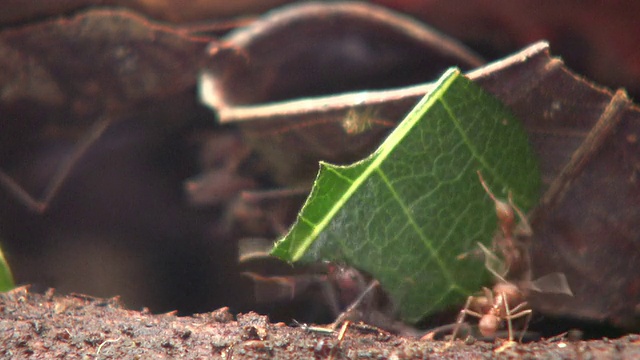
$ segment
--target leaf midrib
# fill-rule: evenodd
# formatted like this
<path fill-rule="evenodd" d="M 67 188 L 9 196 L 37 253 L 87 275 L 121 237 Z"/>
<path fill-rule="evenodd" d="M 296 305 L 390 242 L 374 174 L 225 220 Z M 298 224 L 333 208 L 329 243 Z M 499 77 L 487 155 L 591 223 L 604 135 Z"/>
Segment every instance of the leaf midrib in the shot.
<path fill-rule="evenodd" d="M 355 181 L 345 177 L 337 172 L 335 169 L 340 167 L 321 162 L 325 169 L 337 175 L 344 180 L 349 182 L 350 186 L 345 193 L 332 207 L 323 218 L 320 223 L 315 224 L 302 216 L 299 217 L 304 221 L 313 225 L 313 230 L 307 237 L 306 241 L 298 247 L 298 251 L 291 255 L 294 262 L 300 259 L 316 238 L 323 231 L 334 216 L 352 196 L 363 182 L 387 159 L 395 147 L 415 125 L 421 119 L 425 112 L 429 110 L 438 99 L 440 94 L 444 93 L 460 75 L 460 71 L 456 69 L 452 69 L 447 72 L 440 87 L 436 85 L 436 89 L 432 95 L 424 99 L 424 104 L 418 104 L 410 115 L 411 121 L 405 123 L 392 132 L 388 138 L 382 143 L 378 150 L 372 154 L 374 160 Z"/>

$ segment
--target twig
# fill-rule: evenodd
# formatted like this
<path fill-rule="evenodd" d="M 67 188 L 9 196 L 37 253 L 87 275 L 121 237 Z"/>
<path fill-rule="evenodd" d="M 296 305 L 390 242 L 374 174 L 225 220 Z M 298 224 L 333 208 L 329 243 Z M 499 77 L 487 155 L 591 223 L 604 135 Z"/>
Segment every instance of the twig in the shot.
<path fill-rule="evenodd" d="M 100 352 L 103 346 L 109 343 L 116 342 L 120 340 L 121 338 L 121 336 L 115 339 L 107 340 L 106 340 L 99 345 L 96 352 L 96 359 L 98 359 L 99 355 Z"/>

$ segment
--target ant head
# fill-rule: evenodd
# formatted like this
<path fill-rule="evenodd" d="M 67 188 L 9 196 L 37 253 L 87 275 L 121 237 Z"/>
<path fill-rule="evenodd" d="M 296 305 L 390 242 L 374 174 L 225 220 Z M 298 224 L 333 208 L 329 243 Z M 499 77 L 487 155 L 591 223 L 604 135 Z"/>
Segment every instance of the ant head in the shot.
<path fill-rule="evenodd" d="M 328 280 L 337 291 L 337 300 L 341 306 L 347 306 L 354 302 L 364 290 L 366 286 L 366 282 L 362 274 L 354 268 L 333 263 L 328 265 Z"/>
<path fill-rule="evenodd" d="M 487 314 L 481 317 L 478 327 L 480 331 L 483 336 L 488 337 L 494 335 L 499 326 L 499 322 L 500 322 L 498 317 L 492 314 Z"/>
<path fill-rule="evenodd" d="M 329 275 L 332 280 L 337 284 L 340 289 L 345 290 L 357 291 L 361 290 L 360 288 L 364 282 L 362 276 L 356 269 L 349 267 L 334 265 L 329 269 Z"/>
<path fill-rule="evenodd" d="M 515 216 L 513 206 L 509 203 L 497 199 L 486 183 L 480 171 L 478 169 L 477 174 L 481 184 L 485 191 L 494 202 L 497 216 L 503 229 L 503 232 L 512 228 L 515 220 Z M 511 194 L 509 194 L 509 199 L 512 203 Z"/>
<path fill-rule="evenodd" d="M 501 225 L 501 227 L 509 229 L 513 227 L 515 219 L 514 211 L 512 206 L 502 201 L 493 198 L 495 205 L 496 213 Z"/>

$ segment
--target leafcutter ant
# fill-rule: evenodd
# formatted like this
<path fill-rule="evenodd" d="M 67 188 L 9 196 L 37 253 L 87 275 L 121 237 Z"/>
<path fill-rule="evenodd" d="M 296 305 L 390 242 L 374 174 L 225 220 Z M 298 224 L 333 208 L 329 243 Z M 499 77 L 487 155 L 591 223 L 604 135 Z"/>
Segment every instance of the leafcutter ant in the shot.
<path fill-rule="evenodd" d="M 254 294 L 257 302 L 262 303 L 270 303 L 282 301 L 291 301 L 314 289 L 320 291 L 320 296 L 313 299 L 323 303 L 328 309 L 334 320 L 327 328 L 335 330 L 345 321 L 363 321 L 368 324 L 382 328 L 395 333 L 417 336 L 416 330 L 396 320 L 393 311 L 393 305 L 380 286 L 379 282 L 351 267 L 327 262 L 307 266 L 305 272 L 297 275 L 273 276 L 266 276 L 260 273 L 246 272 L 242 274 L 253 281 Z M 243 265 L 253 261 L 268 258 L 269 250 L 272 246 L 271 242 L 260 239 L 242 239 L 239 244 L 239 260 Z"/>
<path fill-rule="evenodd" d="M 533 310 L 527 308 L 527 304 L 523 299 L 522 294 L 516 285 L 508 282 L 501 282 L 495 285 L 493 289 L 483 288 L 484 296 L 470 296 L 459 315 L 450 341 L 453 342 L 461 324 L 463 323 L 466 315 L 474 316 L 480 319 L 479 324 L 479 329 L 482 335 L 486 337 L 492 337 L 500 326 L 501 322 L 506 320 L 508 327 L 508 338 L 509 342 L 513 341 L 512 319 L 526 317 L 525 323 L 519 341 L 521 341 L 526 330 Z"/>
<path fill-rule="evenodd" d="M 279 276 L 267 276 L 260 273 L 250 272 L 242 272 L 244 276 L 252 280 L 255 298 L 257 302 L 262 303 L 289 301 L 300 297 L 313 290 L 319 291 L 321 300 L 328 308 L 332 317 L 337 319 L 348 306 L 361 297 L 362 293 L 370 293 L 366 291 L 368 280 L 363 274 L 353 268 L 325 262 L 306 266 L 297 270 L 303 272 Z M 239 244 L 239 263 L 247 264 L 253 261 L 268 259 L 272 243 L 263 239 L 240 239 Z M 359 299 L 359 304 L 366 306 L 371 301 L 367 299 Z"/>
<path fill-rule="evenodd" d="M 532 315 L 532 311 L 525 300 L 526 295 L 529 290 L 540 292 L 563 294 L 573 296 L 565 275 L 559 272 L 548 274 L 533 281 L 523 280 L 516 283 L 507 281 L 500 273 L 505 266 L 500 259 L 482 244 L 478 243 L 485 256 L 485 266 L 496 278 L 499 282 L 491 289 L 483 288 L 484 296 L 470 296 L 459 315 L 452 336 L 451 341 L 452 343 L 466 315 L 474 316 L 480 319 L 479 326 L 480 333 L 487 338 L 493 336 L 503 321 L 507 321 L 508 341 L 513 343 L 513 335 L 512 320 L 520 318 L 526 318 L 519 339 L 520 343 L 528 327 L 529 321 Z"/>
<path fill-rule="evenodd" d="M 548 293 L 572 294 L 564 274 L 560 273 L 554 273 L 546 275 L 534 281 L 529 281 L 530 275 L 530 268 L 528 252 L 521 238 L 525 236 L 530 236 L 532 232 L 527 220 L 523 213 L 513 202 L 511 194 L 509 194 L 508 203 L 497 199 L 486 184 L 480 172 L 478 172 L 480 182 L 487 193 L 494 202 L 499 223 L 500 231 L 494 239 L 494 245 L 502 254 L 505 260 L 501 259 L 479 242 L 478 245 L 484 254 L 485 266 L 494 276 L 498 282 L 494 285 L 493 289 L 483 288 L 484 296 L 469 296 L 464 307 L 460 312 L 455 325 L 451 339 L 450 344 L 454 341 L 460 327 L 467 315 L 479 318 L 479 329 L 481 334 L 486 337 L 493 336 L 499 328 L 502 322 L 507 321 L 508 343 L 514 342 L 512 320 L 521 318 L 525 320 L 519 340 L 521 342 L 532 315 L 532 311 L 525 300 L 527 290 L 531 290 Z M 518 280 L 510 282 L 505 279 L 508 274 L 513 276 L 513 269 L 517 269 Z M 520 223 L 515 225 L 515 213 L 519 217 Z"/>
<path fill-rule="evenodd" d="M 511 191 L 508 195 L 508 203 L 497 198 L 489 188 L 479 170 L 477 173 L 481 184 L 486 192 L 494 203 L 499 225 L 500 231 L 494 238 L 493 242 L 494 248 L 502 254 L 504 259 L 503 263 L 495 262 L 487 267 L 491 272 L 499 278 L 506 276 L 507 272 L 512 277 L 527 277 L 530 269 L 529 258 L 524 240 L 532 236 L 532 230 L 526 217 L 522 211 L 514 204 Z M 516 213 L 519 219 L 519 223 L 515 223 Z M 499 270 L 497 274 L 493 270 Z M 485 260 L 487 259 L 485 251 Z M 495 255 L 493 258 L 498 259 Z"/>
<path fill-rule="evenodd" d="M 262 303 L 285 301 L 290 301 L 314 289 L 319 290 L 322 299 L 333 317 L 337 317 L 340 313 L 362 293 L 367 286 L 367 278 L 355 269 L 327 262 L 305 266 L 302 273 L 279 276 L 266 276 L 261 273 L 247 272 L 242 274 L 254 282 L 254 294 L 257 302 Z M 239 262 L 243 264 L 270 258 L 269 251 L 272 246 L 272 242 L 262 239 L 240 239 L 239 244 Z"/>

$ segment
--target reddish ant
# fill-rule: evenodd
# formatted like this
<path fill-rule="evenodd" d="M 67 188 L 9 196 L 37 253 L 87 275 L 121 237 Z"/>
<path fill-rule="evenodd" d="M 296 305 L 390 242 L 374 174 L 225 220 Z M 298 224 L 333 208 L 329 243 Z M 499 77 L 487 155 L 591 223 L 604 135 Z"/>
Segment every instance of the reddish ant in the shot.
<path fill-rule="evenodd" d="M 282 300 L 289 301 L 304 294 L 313 287 L 317 288 L 321 291 L 320 298 L 328 307 L 334 320 L 328 327 L 311 327 L 310 329 L 323 329 L 327 331 L 334 331 L 342 324 L 348 321 L 362 321 L 368 324 L 380 327 L 392 332 L 413 336 L 417 336 L 417 331 L 409 326 L 395 319 L 393 305 L 381 288 L 379 282 L 351 267 L 343 266 L 327 262 L 309 265 L 306 273 L 296 275 L 280 276 L 266 276 L 252 272 L 245 272 L 241 273 L 254 281 L 254 294 L 258 302 L 272 302 Z M 239 246 L 239 262 L 245 264 L 251 261 L 270 258 L 269 251 L 274 244 L 263 239 L 241 239 Z"/>
<path fill-rule="evenodd" d="M 508 194 L 508 203 L 497 199 L 484 180 L 479 170 L 477 173 L 481 184 L 486 192 L 494 203 L 500 229 L 500 233 L 494 237 L 494 245 L 502 254 L 505 260 L 503 264 L 499 264 L 499 260 L 496 256 L 487 257 L 487 252 L 483 250 L 486 262 L 493 259 L 498 260 L 487 267 L 497 278 L 502 279 L 508 273 L 522 276 L 524 272 L 528 272 L 530 267 L 528 255 L 524 245 L 523 239 L 532 236 L 532 230 L 526 217 L 522 211 L 514 204 L 511 191 Z M 518 214 L 519 224 L 515 225 L 515 215 Z M 497 269 L 502 270 L 497 273 Z"/>
<path fill-rule="evenodd" d="M 368 283 L 367 278 L 358 271 L 352 268 L 326 262 L 324 263 L 310 265 L 305 273 L 296 275 L 278 276 L 266 276 L 252 272 L 242 272 L 243 275 L 253 280 L 254 284 L 254 293 L 258 302 L 271 302 L 283 300 L 289 301 L 305 293 L 315 286 L 319 289 L 322 297 L 334 317 L 339 316 L 344 309 L 362 294 Z M 254 260 L 270 259 L 269 251 L 273 245 L 270 241 L 262 239 L 240 239 L 239 244 L 239 262 L 245 264 Z"/>
<path fill-rule="evenodd" d="M 466 315 L 474 316 L 480 319 L 479 324 L 479 329 L 481 334 L 486 337 L 492 337 L 500 326 L 502 322 L 506 320 L 508 329 L 508 341 L 512 343 L 513 339 L 512 320 L 524 317 L 526 317 L 524 325 L 519 340 L 521 342 L 532 314 L 532 310 L 528 308 L 528 304 L 524 300 L 524 296 L 517 285 L 503 280 L 499 282 L 491 289 L 483 287 L 484 296 L 469 296 L 464 308 L 460 312 L 450 342 L 451 344 L 456 336 L 460 326 L 464 321 Z M 485 254 L 490 251 L 479 243 L 479 245 Z"/>
<path fill-rule="evenodd" d="M 517 285 L 512 282 L 505 280 L 505 276 L 516 268 L 520 276 L 530 277 L 529 257 L 520 238 L 531 235 L 532 231 L 525 216 L 519 208 L 514 204 L 510 192 L 508 198 L 508 203 L 497 199 L 485 182 L 479 170 L 478 175 L 481 184 L 490 198 L 494 201 L 501 232 L 494 239 L 494 244 L 502 253 L 505 260 L 500 259 L 482 244 L 478 243 L 485 257 L 485 267 L 500 281 L 491 289 L 483 288 L 484 296 L 469 296 L 457 319 L 450 342 L 452 344 L 466 315 L 479 318 L 479 329 L 481 334 L 486 337 L 493 336 L 503 321 L 507 321 L 508 337 L 508 344 L 513 343 L 512 319 L 526 318 L 519 340 L 521 342 L 532 315 L 532 311 L 525 300 L 524 289 L 572 295 L 564 273 L 553 273 L 542 277 L 535 281 L 521 280 Z M 515 226 L 515 213 L 519 217 L 520 223 Z"/>

